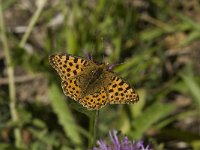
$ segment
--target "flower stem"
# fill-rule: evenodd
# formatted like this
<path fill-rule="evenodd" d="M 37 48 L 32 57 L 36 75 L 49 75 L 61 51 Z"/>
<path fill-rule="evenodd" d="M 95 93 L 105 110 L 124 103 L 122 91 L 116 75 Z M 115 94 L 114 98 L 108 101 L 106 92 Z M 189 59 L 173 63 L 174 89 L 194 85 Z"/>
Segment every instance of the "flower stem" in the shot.
<path fill-rule="evenodd" d="M 3 49 L 4 49 L 6 62 L 7 68 L 8 77 L 9 83 L 9 91 L 10 107 L 10 111 L 12 120 L 14 123 L 18 123 L 19 119 L 18 117 L 18 113 L 16 107 L 16 95 L 14 81 L 14 69 L 12 65 L 11 66 L 11 61 L 10 50 L 8 45 L 8 41 L 6 35 L 5 26 L 3 16 L 2 4 L 2 0 L 0 0 L 0 27 L 2 34 L 1 33 L 2 37 Z M 18 128 L 17 126 L 14 130 L 15 142 L 15 146 L 19 148 L 20 148 L 22 140 L 21 139 L 21 135 L 19 126 Z"/>
<path fill-rule="evenodd" d="M 94 137 L 90 139 L 89 140 L 89 145 L 88 143 L 90 149 L 95 143 L 97 135 L 97 129 L 99 114 L 99 110 L 96 110 L 94 117 L 91 117 L 90 122 L 90 133 L 91 137 Z"/>

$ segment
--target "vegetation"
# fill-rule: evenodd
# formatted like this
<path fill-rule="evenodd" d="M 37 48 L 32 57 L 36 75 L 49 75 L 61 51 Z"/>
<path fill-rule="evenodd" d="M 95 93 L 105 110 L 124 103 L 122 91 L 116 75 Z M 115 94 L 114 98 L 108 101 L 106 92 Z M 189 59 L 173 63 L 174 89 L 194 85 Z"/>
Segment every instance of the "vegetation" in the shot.
<path fill-rule="evenodd" d="M 200 41 L 200 5 L 198 0 L 184 1 L 172 0 L 168 1 L 152 0 L 147 1 L 135 0 L 114 0 L 110 1 L 102 0 L 83 1 L 79 0 L 68 1 L 62 0 L 28 0 L 0 0 L 0 149 L 50 149 L 86 149 L 96 147 L 97 139 L 108 139 L 108 132 L 115 129 L 135 141 L 143 139 L 145 144 L 156 150 L 173 149 L 200 149 L 200 70 L 200 51 L 199 47 Z M 57 53 L 67 53 L 78 56 L 83 56 L 83 49 L 90 53 L 96 61 L 103 61 L 118 65 L 113 70 L 131 84 L 139 94 L 140 98 L 138 104 L 128 105 L 107 105 L 98 112 L 89 111 L 76 102 L 64 95 L 60 83 L 60 78 L 47 61 L 50 54 Z"/>

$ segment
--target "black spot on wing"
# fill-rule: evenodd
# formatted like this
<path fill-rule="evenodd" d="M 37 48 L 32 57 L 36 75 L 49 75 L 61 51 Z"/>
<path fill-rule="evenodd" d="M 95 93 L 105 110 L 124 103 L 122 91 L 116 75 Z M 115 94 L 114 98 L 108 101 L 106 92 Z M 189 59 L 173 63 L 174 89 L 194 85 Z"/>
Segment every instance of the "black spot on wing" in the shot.
<path fill-rule="evenodd" d="M 121 86 L 125 83 L 122 81 L 118 84 Z"/>
<path fill-rule="evenodd" d="M 129 86 L 125 88 L 127 89 L 125 90 L 128 90 L 132 88 Z"/>
<path fill-rule="evenodd" d="M 74 57 L 74 63 L 77 63 L 78 62 L 78 58 Z"/>
<path fill-rule="evenodd" d="M 117 85 L 115 84 L 111 87 L 115 88 Z"/>
<path fill-rule="evenodd" d="M 77 75 L 77 71 L 75 70 L 73 71 L 74 75 Z"/>
<path fill-rule="evenodd" d="M 64 55 L 66 56 L 66 60 L 69 60 L 69 55 Z"/>
<path fill-rule="evenodd" d="M 110 93 L 113 92 L 113 89 L 110 89 L 109 91 Z"/>
<path fill-rule="evenodd" d="M 118 88 L 119 91 L 123 91 L 123 88 Z"/>

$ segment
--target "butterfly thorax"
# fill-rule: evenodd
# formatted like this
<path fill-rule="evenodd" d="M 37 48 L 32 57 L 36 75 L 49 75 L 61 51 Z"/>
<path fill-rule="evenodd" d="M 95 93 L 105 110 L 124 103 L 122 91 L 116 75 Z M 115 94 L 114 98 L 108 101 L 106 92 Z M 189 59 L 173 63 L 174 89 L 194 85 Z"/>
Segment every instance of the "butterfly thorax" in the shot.
<path fill-rule="evenodd" d="M 81 94 L 81 97 L 92 94 L 98 92 L 101 87 L 106 87 L 109 83 L 110 81 L 108 79 L 108 70 L 107 72 L 106 67 L 103 63 L 103 65 L 98 65 L 92 66 L 87 68 L 84 74 L 80 77 L 80 81 L 81 85 L 80 85 L 82 90 L 80 96 Z"/>

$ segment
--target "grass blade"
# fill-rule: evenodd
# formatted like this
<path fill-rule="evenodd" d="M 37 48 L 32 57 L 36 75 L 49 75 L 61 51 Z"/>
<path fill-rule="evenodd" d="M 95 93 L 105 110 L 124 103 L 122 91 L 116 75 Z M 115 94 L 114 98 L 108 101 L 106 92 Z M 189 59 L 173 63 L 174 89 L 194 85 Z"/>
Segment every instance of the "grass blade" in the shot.
<path fill-rule="evenodd" d="M 56 114 L 57 114 L 59 122 L 62 126 L 65 132 L 65 133 L 71 140 L 75 145 L 81 145 L 82 143 L 80 135 L 77 128 L 76 123 L 70 110 L 67 105 L 62 96 L 59 89 L 58 88 L 55 84 L 52 84 L 50 87 L 50 98 L 53 109 Z"/>

